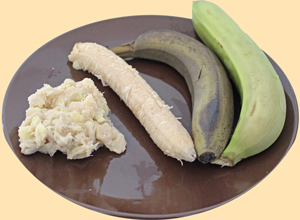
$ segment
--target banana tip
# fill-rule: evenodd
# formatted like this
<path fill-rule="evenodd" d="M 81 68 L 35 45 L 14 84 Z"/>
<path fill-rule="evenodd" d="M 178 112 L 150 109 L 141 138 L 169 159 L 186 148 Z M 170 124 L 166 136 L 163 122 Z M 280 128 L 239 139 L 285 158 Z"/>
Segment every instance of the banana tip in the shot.
<path fill-rule="evenodd" d="M 219 158 L 211 162 L 213 164 L 221 165 L 221 167 L 227 167 L 225 166 L 232 167 L 236 164 L 233 162 L 233 161 L 227 158 L 221 157 L 219 157 Z"/>
<path fill-rule="evenodd" d="M 201 154 L 198 158 L 200 162 L 204 164 L 214 161 L 216 158 L 215 153 L 211 152 L 206 152 L 202 154 Z"/>

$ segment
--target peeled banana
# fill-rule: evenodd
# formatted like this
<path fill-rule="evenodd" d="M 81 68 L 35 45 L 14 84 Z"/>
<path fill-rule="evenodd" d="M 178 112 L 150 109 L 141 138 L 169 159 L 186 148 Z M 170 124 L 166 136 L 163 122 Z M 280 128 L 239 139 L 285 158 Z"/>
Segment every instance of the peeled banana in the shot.
<path fill-rule="evenodd" d="M 284 91 L 280 80 L 274 69 L 265 54 L 251 38 L 244 32 L 240 28 L 232 18 L 218 6 L 210 2 L 202 0 L 193 2 L 192 13 L 192 21 L 195 29 L 198 35 L 205 44 L 216 54 L 227 69 L 229 74 L 237 88 L 241 97 L 242 105 L 238 122 L 231 139 L 228 145 L 220 157 L 212 162 L 224 166 L 233 166 L 243 159 L 259 153 L 271 146 L 281 133 L 284 125 L 286 114 L 286 104 Z"/>
<path fill-rule="evenodd" d="M 208 163 L 218 158 L 228 143 L 231 134 L 233 123 L 233 97 L 232 86 L 222 65 L 216 56 L 204 45 L 198 41 L 184 34 L 169 30 L 152 30 L 142 34 L 133 41 L 119 46 L 108 48 L 122 58 L 135 57 L 159 61 L 168 64 L 177 70 L 184 78 L 191 93 L 193 105 L 192 120 L 192 135 L 198 159 L 203 163 Z"/>
<path fill-rule="evenodd" d="M 86 43 L 77 42 L 74 46 L 68 58 L 72 62 L 75 69 L 88 71 L 102 81 L 103 84 L 108 86 L 115 91 L 145 128 L 154 142 L 165 154 L 182 162 L 182 160 L 193 162 L 196 158 L 196 154 L 193 141 L 189 133 L 171 112 L 170 109 L 158 95 L 143 78 L 139 75 L 138 71 L 133 68 L 122 59 L 110 50 L 100 44 L 85 42 Z"/>

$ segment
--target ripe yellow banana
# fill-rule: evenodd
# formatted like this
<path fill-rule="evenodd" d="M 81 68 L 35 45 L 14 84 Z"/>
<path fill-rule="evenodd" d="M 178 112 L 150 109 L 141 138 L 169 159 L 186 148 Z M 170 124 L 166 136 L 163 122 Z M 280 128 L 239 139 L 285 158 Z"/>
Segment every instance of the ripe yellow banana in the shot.
<path fill-rule="evenodd" d="M 281 133 L 284 125 L 286 113 L 286 104 L 284 91 L 280 80 L 274 69 L 266 56 L 254 41 L 244 32 L 240 28 L 232 18 L 216 5 L 210 2 L 200 0 L 193 3 L 193 10 L 192 18 L 193 24 L 198 35 L 205 44 L 216 54 L 226 67 L 230 76 L 237 88 L 240 94 L 242 102 L 242 106 L 238 122 L 231 139 L 228 145 L 220 157 L 212 163 L 226 166 L 233 166 L 243 159 L 259 153 L 271 146 Z"/>
<path fill-rule="evenodd" d="M 198 158 L 202 163 L 207 163 L 216 159 L 222 152 L 228 143 L 231 134 L 233 123 L 233 99 L 232 86 L 222 65 L 216 56 L 204 45 L 198 41 L 186 35 L 174 31 L 166 30 L 152 30 L 141 35 L 135 40 L 124 45 L 108 48 L 123 58 L 134 57 L 155 60 L 168 64 L 177 70 L 184 78 L 189 88 L 192 98 L 193 103 L 192 122 L 192 134 Z"/>

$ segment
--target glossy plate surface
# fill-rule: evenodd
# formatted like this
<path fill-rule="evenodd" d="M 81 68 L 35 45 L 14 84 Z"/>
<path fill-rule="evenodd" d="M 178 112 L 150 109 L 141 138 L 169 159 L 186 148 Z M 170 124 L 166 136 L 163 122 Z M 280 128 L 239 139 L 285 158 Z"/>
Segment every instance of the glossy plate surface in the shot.
<path fill-rule="evenodd" d="M 115 93 L 108 87 L 103 87 L 100 81 L 87 72 L 74 70 L 68 60 L 68 56 L 75 42 L 95 42 L 105 46 L 115 46 L 133 40 L 142 33 L 152 29 L 169 29 L 183 33 L 197 39 L 191 20 L 183 18 L 163 16 L 134 16 L 108 20 L 95 23 L 73 30 L 60 36 L 49 42 L 32 54 L 23 64 L 15 74 L 7 90 L 3 105 L 3 127 L 6 140 L 18 158 L 33 175 L 44 184 L 62 196 L 80 205 L 102 213 L 124 217 L 144 219 L 149 218 L 169 218 L 185 216 L 209 210 L 225 203 L 235 198 L 249 190 L 269 174 L 283 158 L 290 148 L 296 136 L 298 125 L 298 108 L 294 92 L 286 76 L 274 61 L 270 59 L 280 78 L 285 90 L 287 102 L 287 119 L 282 133 L 276 142 L 268 149 L 262 153 L 238 163 L 235 167 L 231 168 L 208 164 L 204 165 L 197 161 L 192 163 L 184 162 L 183 166 L 175 159 L 165 156 L 154 144 L 145 130 L 131 112 Z M 52 157 L 39 153 L 27 156 L 21 154 L 18 139 L 18 127 L 25 118 L 25 111 L 28 107 L 27 97 L 47 83 L 53 86 L 59 86 L 67 77 L 79 81 L 86 77 L 93 79 L 96 85 L 106 98 L 111 111 L 110 116 L 115 126 L 124 134 L 128 144 L 126 152 L 120 155 L 111 152 L 104 147 L 95 152 L 92 157 L 86 159 L 73 161 L 67 160 L 65 155 L 57 153 Z M 185 81 L 174 69 L 162 63 L 138 59 L 132 59 L 127 62 L 138 70 L 146 80 L 168 105 L 173 106 L 172 112 L 177 116 L 182 117 L 181 122 L 191 132 L 191 98 Z"/>

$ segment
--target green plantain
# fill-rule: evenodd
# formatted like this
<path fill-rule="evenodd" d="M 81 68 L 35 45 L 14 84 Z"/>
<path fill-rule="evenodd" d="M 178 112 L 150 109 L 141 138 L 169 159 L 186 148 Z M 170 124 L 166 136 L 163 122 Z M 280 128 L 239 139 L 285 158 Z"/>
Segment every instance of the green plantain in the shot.
<path fill-rule="evenodd" d="M 165 63 L 177 70 L 184 78 L 191 93 L 193 105 L 192 120 L 192 135 L 199 160 L 203 163 L 208 163 L 218 158 L 228 143 L 231 134 L 233 123 L 233 96 L 232 87 L 224 68 L 214 53 L 209 50 L 204 44 L 184 34 L 168 30 L 152 30 L 141 35 L 135 40 L 126 44 L 109 48 L 118 55 L 123 58 L 133 57 L 153 60 Z"/>
<path fill-rule="evenodd" d="M 286 115 L 286 104 L 284 91 L 280 80 L 269 60 L 264 53 L 252 39 L 244 32 L 240 28 L 232 18 L 219 7 L 213 3 L 202 0 L 193 2 L 192 19 L 194 27 L 198 35 L 208 48 L 209 48 L 215 53 L 226 68 L 228 73 L 238 90 L 242 101 L 242 106 L 238 122 L 230 141 L 220 158 L 212 162 L 224 166 L 233 166 L 243 159 L 259 153 L 271 146 L 279 136 L 283 128 Z"/>

